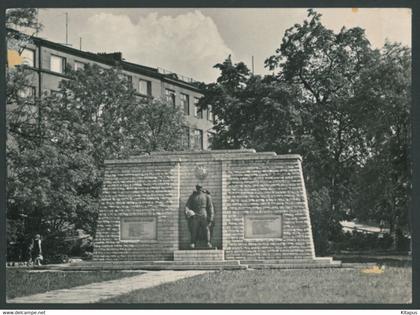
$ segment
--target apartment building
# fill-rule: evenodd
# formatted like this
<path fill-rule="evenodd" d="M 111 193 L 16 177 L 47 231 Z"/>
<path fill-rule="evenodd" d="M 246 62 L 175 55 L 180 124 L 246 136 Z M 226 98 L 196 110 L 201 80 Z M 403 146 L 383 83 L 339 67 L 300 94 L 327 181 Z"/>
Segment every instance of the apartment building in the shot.
<path fill-rule="evenodd" d="M 93 53 L 80 50 L 61 44 L 46 40 L 35 36 L 31 42 L 23 51 L 18 58 L 20 62 L 34 71 L 31 79 L 32 85 L 28 87 L 26 93 L 36 96 L 57 92 L 60 80 L 68 78 L 66 70 L 71 69 L 75 70 L 83 69 L 86 64 L 96 64 L 103 67 L 119 66 L 133 86 L 139 96 L 164 97 L 175 106 L 182 108 L 186 118 L 185 134 L 191 150 L 205 150 L 209 148 L 209 139 L 213 125 L 214 118 L 210 110 L 199 111 L 197 104 L 202 95 L 199 88 L 193 84 L 193 80 L 159 68 L 154 68 L 128 62 L 123 59 L 121 53 Z M 9 51 L 9 56 L 14 53 Z"/>

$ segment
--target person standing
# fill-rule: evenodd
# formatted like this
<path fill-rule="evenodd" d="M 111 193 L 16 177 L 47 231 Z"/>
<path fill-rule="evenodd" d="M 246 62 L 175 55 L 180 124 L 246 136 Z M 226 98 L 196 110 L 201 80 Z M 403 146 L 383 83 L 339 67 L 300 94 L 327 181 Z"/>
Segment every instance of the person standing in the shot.
<path fill-rule="evenodd" d="M 190 248 L 193 249 L 196 247 L 199 235 L 202 235 L 207 246 L 207 248 L 212 248 L 210 231 L 210 227 L 213 225 L 214 215 L 214 209 L 212 200 L 209 194 L 205 193 L 202 186 L 197 184 L 196 189 L 190 196 L 186 204 L 185 209 L 185 213 L 189 221 L 189 225 L 191 236 Z"/>
<path fill-rule="evenodd" d="M 36 234 L 30 246 L 30 252 L 32 260 L 32 261 L 34 264 L 35 265 L 41 265 L 41 261 L 43 260 L 42 251 L 42 247 L 41 243 L 42 243 L 40 234 Z"/>

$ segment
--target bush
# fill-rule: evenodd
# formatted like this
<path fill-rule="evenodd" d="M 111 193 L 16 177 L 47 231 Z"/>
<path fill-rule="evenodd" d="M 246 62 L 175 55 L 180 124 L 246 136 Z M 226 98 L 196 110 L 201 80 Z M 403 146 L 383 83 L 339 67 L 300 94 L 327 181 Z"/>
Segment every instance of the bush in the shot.
<path fill-rule="evenodd" d="M 69 262 L 69 256 L 65 254 L 56 254 L 51 256 L 45 257 L 44 258 L 43 264 L 58 264 L 65 263 Z"/>
<path fill-rule="evenodd" d="M 333 242 L 341 238 L 342 230 L 338 219 L 330 209 L 330 203 L 331 205 L 328 189 L 324 187 L 317 191 L 313 191 L 309 199 L 309 202 L 311 221 L 315 248 L 317 255 L 322 256 L 329 254 L 332 250 Z"/>
<path fill-rule="evenodd" d="M 84 260 L 92 260 L 93 258 L 93 252 L 86 252 L 80 257 Z"/>
<path fill-rule="evenodd" d="M 373 234 L 365 233 L 354 231 L 353 233 L 345 232 L 339 241 L 334 242 L 332 245 L 332 250 L 335 251 L 347 250 L 352 251 L 375 250 L 387 250 L 391 248 L 393 242 L 392 238 L 390 234 L 385 234 L 381 237 L 377 234 Z"/>
<path fill-rule="evenodd" d="M 43 255 L 45 260 L 44 263 L 59 263 L 62 258 L 66 257 L 68 258 L 72 244 L 70 241 L 66 240 L 66 234 L 63 232 L 56 232 L 58 233 L 47 235 L 42 244 Z"/>
<path fill-rule="evenodd" d="M 70 250 L 70 255 L 73 256 L 83 257 L 86 253 L 91 252 L 89 253 L 93 252 L 93 244 L 91 235 L 86 237 L 76 239 L 72 242 L 72 246 Z"/>

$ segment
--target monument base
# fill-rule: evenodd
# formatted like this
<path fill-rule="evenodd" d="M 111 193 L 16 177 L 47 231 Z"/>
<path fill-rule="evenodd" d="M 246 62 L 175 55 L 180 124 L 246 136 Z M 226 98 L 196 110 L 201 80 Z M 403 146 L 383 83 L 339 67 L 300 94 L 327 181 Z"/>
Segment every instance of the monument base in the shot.
<path fill-rule="evenodd" d="M 248 260 L 244 261 L 232 260 L 220 260 L 220 253 L 213 255 L 214 260 L 201 260 L 199 251 L 191 251 L 190 249 L 189 253 L 177 253 L 177 257 L 180 258 L 180 254 L 186 254 L 182 258 L 186 260 L 162 261 L 84 261 L 67 264 L 35 266 L 34 269 L 45 270 L 60 270 L 83 271 L 106 270 L 233 270 L 256 269 L 296 269 L 337 268 L 342 267 L 341 261 L 334 261 L 329 257 L 325 257 L 312 259 L 276 260 Z M 208 255 L 205 259 L 209 259 Z M 188 252 L 186 251 L 178 251 L 181 252 Z"/>
<path fill-rule="evenodd" d="M 208 249 L 206 250 L 178 250 L 174 251 L 174 261 L 196 262 L 205 261 L 224 261 L 224 250 Z"/>
<path fill-rule="evenodd" d="M 269 260 L 241 260 L 239 264 L 244 265 L 251 269 L 299 269 L 322 268 L 333 268 L 342 267 L 341 261 L 333 261 L 332 257 L 317 257 L 313 259 L 291 259 Z"/>

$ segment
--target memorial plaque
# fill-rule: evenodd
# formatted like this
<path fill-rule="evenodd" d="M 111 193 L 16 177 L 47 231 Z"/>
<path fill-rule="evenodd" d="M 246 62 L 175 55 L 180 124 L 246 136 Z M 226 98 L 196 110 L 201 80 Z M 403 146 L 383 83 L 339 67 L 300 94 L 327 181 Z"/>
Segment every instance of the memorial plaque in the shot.
<path fill-rule="evenodd" d="M 260 216 L 245 216 L 244 220 L 245 228 L 245 238 L 255 239 L 264 238 L 282 238 L 282 216 L 278 215 L 266 216 L 262 215 Z"/>
<path fill-rule="evenodd" d="M 138 217 L 121 217 L 121 240 L 156 240 L 157 238 L 156 217 L 142 217 L 136 216 Z"/>

